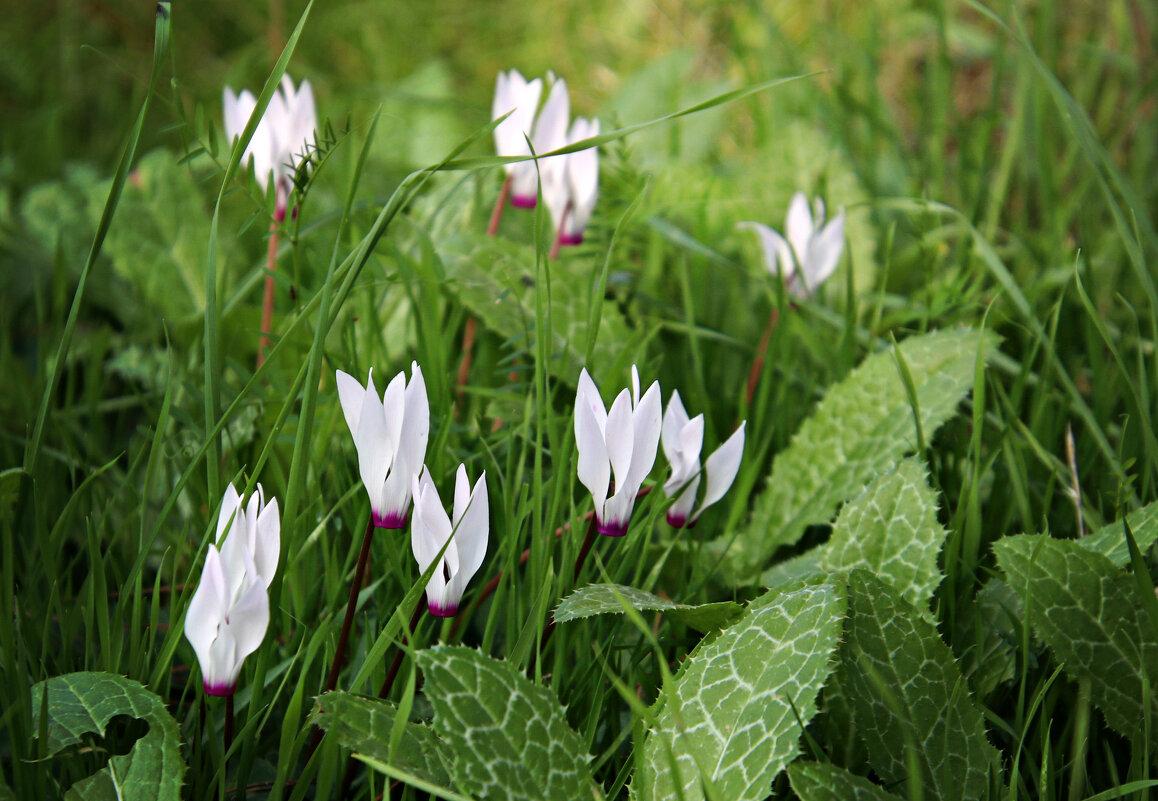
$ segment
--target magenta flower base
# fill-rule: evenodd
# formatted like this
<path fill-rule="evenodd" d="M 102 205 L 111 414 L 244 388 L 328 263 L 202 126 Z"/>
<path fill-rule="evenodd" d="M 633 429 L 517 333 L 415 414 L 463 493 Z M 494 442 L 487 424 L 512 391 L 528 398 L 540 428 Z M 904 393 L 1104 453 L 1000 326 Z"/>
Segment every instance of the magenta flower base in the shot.
<path fill-rule="evenodd" d="M 673 514 L 669 512 L 666 517 L 668 524 L 675 528 L 683 528 L 687 522 L 687 518 L 685 516 L 677 514 Z"/>
<path fill-rule="evenodd" d="M 211 696 L 220 697 L 232 696 L 235 691 L 235 685 L 223 684 L 213 684 L 208 682 L 204 682 L 203 687 L 206 693 Z"/>
<path fill-rule="evenodd" d="M 446 618 L 454 617 L 457 613 L 458 609 L 457 605 L 443 607 L 436 604 L 428 604 L 428 609 L 431 614 L 437 617 Z"/>
<path fill-rule="evenodd" d="M 518 208 L 530 209 L 536 207 L 537 203 L 537 196 L 527 196 L 513 195 L 511 201 L 512 205 Z"/>
<path fill-rule="evenodd" d="M 598 522 L 597 527 L 598 532 L 604 535 L 614 537 L 623 537 L 628 531 L 629 521 L 623 522 L 612 522 L 608 523 Z"/>
<path fill-rule="evenodd" d="M 581 244 L 583 240 L 583 236 L 581 232 L 574 234 L 563 234 L 559 236 L 559 242 L 561 246 L 573 246 Z"/>
<path fill-rule="evenodd" d="M 405 528 L 407 521 L 407 514 L 389 513 L 384 515 L 380 515 L 376 512 L 372 512 L 372 519 L 373 523 L 376 528 L 396 530 Z"/>

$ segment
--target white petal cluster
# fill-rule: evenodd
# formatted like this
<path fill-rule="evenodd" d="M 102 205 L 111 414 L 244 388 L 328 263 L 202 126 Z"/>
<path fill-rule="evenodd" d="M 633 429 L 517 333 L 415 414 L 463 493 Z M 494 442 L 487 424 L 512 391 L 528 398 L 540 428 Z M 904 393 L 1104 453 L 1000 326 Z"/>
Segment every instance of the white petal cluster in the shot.
<path fill-rule="evenodd" d="M 496 149 L 499 156 L 531 156 L 527 142 L 529 138 L 536 154 L 546 153 L 597 135 L 600 129 L 598 121 L 581 118 L 570 121 L 569 93 L 564 79 L 555 79 L 541 111 L 535 114 L 542 91 L 542 80 L 526 81 L 516 69 L 498 75 L 492 120 L 515 109 L 495 130 Z M 536 206 L 538 179 L 541 173 L 544 198 L 560 243 L 566 245 L 579 243 L 596 201 L 598 185 L 598 155 L 596 147 L 542 160 L 537 169 L 534 160 L 504 166 L 511 180 L 512 204 L 527 209 Z"/>
<path fill-rule="evenodd" d="M 640 398 L 638 370 L 632 365 L 632 388 L 622 390 L 607 412 L 597 387 L 585 369 L 581 372 L 576 399 L 574 424 L 578 453 L 578 478 L 592 494 L 599 533 L 611 536 L 623 536 L 627 531 L 637 494 L 654 463 L 661 432 L 662 410 L 659 383 L 654 381 Z M 611 478 L 614 477 L 614 492 L 609 496 Z"/>
<path fill-rule="evenodd" d="M 457 472 L 452 518 L 447 515 L 435 486 L 426 469 L 413 480 L 414 511 L 411 532 L 412 549 L 420 571 L 425 572 L 442 551 L 442 556 L 426 587 L 428 607 L 433 615 L 450 618 L 456 614 L 466 585 L 482 564 L 486 551 L 489 534 L 489 501 L 484 471 L 471 490 L 465 466 L 461 464 Z"/>
<path fill-rule="evenodd" d="M 337 371 L 336 376 L 341 405 L 358 454 L 360 475 L 369 497 L 374 525 L 381 528 L 399 529 L 405 526 L 411 500 L 412 483 L 423 467 L 430 429 L 428 396 L 423 376 L 417 362 L 412 362 L 411 380 L 407 384 L 404 372 L 398 373 L 389 383 L 383 396 L 379 397 L 370 369 L 365 387 L 344 371 Z"/>
<path fill-rule="evenodd" d="M 243 159 L 252 159 L 256 177 L 264 189 L 268 189 L 269 177 L 273 172 L 277 200 L 282 209 L 287 201 L 293 173 L 299 161 L 316 142 L 317 117 L 315 103 L 310 82 L 304 79 L 296 91 L 290 75 L 284 74 L 280 85 L 273 95 L 246 149 Z M 242 133 L 256 105 L 256 97 L 248 90 L 244 90 L 237 96 L 229 86 L 224 91 L 224 120 L 227 139 L 231 141 Z"/>
<path fill-rule="evenodd" d="M 766 267 L 772 275 L 781 275 L 788 291 L 796 297 L 807 297 L 835 272 L 843 249 L 845 213 L 841 210 L 825 224 L 825 206 L 822 199 L 817 198 L 810 210 L 806 196 L 801 192 L 796 192 L 791 200 L 785 224 L 786 238 L 767 226 L 756 222 L 740 222 L 738 228 L 755 231 L 759 236 Z"/>
<path fill-rule="evenodd" d="M 267 591 L 277 567 L 280 553 L 280 521 L 277 499 L 272 497 L 266 505 L 260 483 L 244 509 L 236 489 L 230 484 L 223 499 L 217 526 L 216 545 L 209 546 L 200 582 L 186 613 L 184 633 L 194 649 L 201 667 L 204 690 L 211 695 L 224 696 L 233 694 L 244 659 L 259 647 L 266 633 L 270 615 Z"/>
<path fill-rule="evenodd" d="M 706 508 L 720 500 L 734 482 L 743 456 L 746 421 L 742 422 L 734 433 L 708 457 L 702 471 L 699 458 L 703 445 L 704 421 L 702 413 L 689 419 L 677 390 L 673 392 L 663 418 L 661 440 L 664 453 L 671 467 L 671 475 L 664 485 L 664 492 L 668 498 L 677 497 L 667 513 L 667 523 L 677 528 L 694 524 Z M 706 473 L 707 487 L 703 500 L 693 513 L 702 473 Z"/>

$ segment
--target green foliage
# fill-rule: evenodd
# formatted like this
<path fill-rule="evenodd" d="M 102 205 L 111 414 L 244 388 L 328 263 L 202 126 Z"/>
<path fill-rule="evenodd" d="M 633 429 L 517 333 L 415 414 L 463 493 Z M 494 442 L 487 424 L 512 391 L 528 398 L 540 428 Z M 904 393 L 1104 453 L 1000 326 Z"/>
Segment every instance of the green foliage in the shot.
<path fill-rule="evenodd" d="M 980 698 L 984 698 L 1000 684 L 1016 679 L 1019 639 L 1023 630 L 1024 610 L 1021 597 L 1008 583 L 993 577 L 980 588 L 967 612 L 961 615 L 962 630 L 957 633 L 955 650 L 960 654 L 962 672 Z"/>
<path fill-rule="evenodd" d="M 866 482 L 887 469 L 916 444 L 914 414 L 919 414 L 921 428 L 928 437 L 953 414 L 961 399 L 972 385 L 976 355 L 980 348 L 990 351 L 996 340 L 988 331 L 950 330 L 913 337 L 897 346 L 909 370 L 916 393 L 917 409 L 912 409 L 892 349 L 874 354 L 828 393 L 785 450 L 777 456 L 765 491 L 757 498 L 751 518 L 728 552 L 729 569 L 724 576 L 737 585 L 746 581 L 754 571 L 761 569 L 778 548 L 795 543 L 808 525 L 829 522 L 838 505 L 859 493 Z"/>
<path fill-rule="evenodd" d="M 1010 585 L 1021 598 L 1029 621 L 1072 678 L 1089 682 L 1091 698 L 1112 728 L 1131 738 L 1158 713 L 1154 691 L 1146 689 L 1158 674 L 1158 625 L 1139 603 L 1131 577 L 1105 556 L 1087 549 L 1077 542 L 1058 540 L 1045 535 L 1024 535 L 1002 538 L 993 548 Z"/>
<path fill-rule="evenodd" d="M 982 713 L 972 698 L 950 651 L 927 616 L 900 597 L 891 587 L 863 569 L 851 572 L 848 587 L 849 612 L 842 657 L 856 729 L 865 742 L 871 767 L 891 786 L 908 787 L 907 794 L 921 793 L 924 798 L 944 801 L 988 798 L 991 778 L 999 769 L 999 755 L 987 739 Z"/>
<path fill-rule="evenodd" d="M 925 608 L 943 578 L 936 561 L 947 532 L 937 519 L 937 499 L 930 487 L 924 466 L 917 458 L 906 458 L 890 471 L 879 476 L 858 496 L 843 507 L 834 524 L 832 534 L 826 543 L 766 572 L 761 582 L 773 587 L 779 584 L 788 572 L 823 574 L 863 567 L 889 582 L 904 599 L 918 608 Z"/>
<path fill-rule="evenodd" d="M 1085 548 L 1106 557 L 1119 568 L 1126 565 L 1131 561 L 1122 523 L 1119 519 L 1076 541 Z M 1158 503 L 1152 503 L 1127 515 L 1126 519 L 1140 550 L 1147 551 L 1158 539 Z"/>
<path fill-rule="evenodd" d="M 77 801 L 174 801 L 179 798 L 185 766 L 180 749 L 180 739 L 177 725 L 160 698 L 135 681 L 111 674 L 89 672 L 56 676 L 32 687 L 32 708 L 38 717 L 47 692 L 47 726 L 46 754 L 51 757 L 69 747 L 84 744 L 86 735 L 104 736 L 109 723 L 114 717 L 125 715 L 146 721 L 149 731 L 136 742 L 128 753 L 112 757 L 100 772 L 72 784 L 64 798 Z M 34 718 L 34 727 L 42 725 Z"/>
<path fill-rule="evenodd" d="M 425 781 L 442 786 L 449 784 L 449 776 L 446 766 L 451 758 L 445 747 L 429 727 L 420 723 L 408 722 L 402 723 L 397 739 L 395 737 L 398 709 L 392 702 L 340 692 L 328 692 L 318 697 L 314 722 L 333 736 L 345 747 L 355 752 L 369 756 L 385 764 L 395 766 Z"/>
<path fill-rule="evenodd" d="M 642 762 L 632 786 L 634 799 L 762 798 L 770 791 L 772 781 L 797 753 L 802 728 L 816 712 L 816 697 L 831 671 L 845 607 L 843 593 L 837 584 L 823 583 L 778 593 L 721 632 L 686 661 L 663 697 L 664 704 L 643 745 Z"/>
<path fill-rule="evenodd" d="M 678 620 L 699 631 L 706 633 L 725 626 L 739 616 L 743 609 L 739 604 L 729 601 L 692 605 L 677 603 L 629 586 L 609 584 L 591 584 L 576 590 L 562 600 L 553 613 L 553 618 L 557 624 L 601 614 L 622 614 L 626 607 L 641 611 L 659 611 Z"/>
<path fill-rule="evenodd" d="M 800 797 L 801 801 L 899 801 L 899 797 L 888 792 L 883 788 L 838 766 L 826 763 L 798 761 L 788 767 L 787 772 L 794 792 Z"/>
<path fill-rule="evenodd" d="M 565 711 L 551 691 L 531 682 L 508 663 L 488 657 L 479 651 L 462 647 L 438 646 L 417 654 L 417 661 L 426 678 L 426 695 L 435 709 L 433 728 L 453 755 L 450 771 L 456 785 L 465 792 L 484 798 L 586 800 L 597 794 L 582 742 L 566 721 Z"/>

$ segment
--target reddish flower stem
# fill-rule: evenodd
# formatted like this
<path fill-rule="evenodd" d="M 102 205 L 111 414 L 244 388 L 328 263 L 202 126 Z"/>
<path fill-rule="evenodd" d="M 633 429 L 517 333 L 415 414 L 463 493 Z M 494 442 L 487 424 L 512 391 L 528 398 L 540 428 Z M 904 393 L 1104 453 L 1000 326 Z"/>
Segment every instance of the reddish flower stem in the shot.
<path fill-rule="evenodd" d="M 496 236 L 509 195 L 511 184 L 511 177 L 507 176 L 502 186 L 502 188 L 493 210 L 488 224 L 487 231 L 487 236 Z"/>
<path fill-rule="evenodd" d="M 768 323 L 761 339 L 747 382 L 746 402 L 750 406 L 762 372 L 768 347 L 770 342 L 770 338 L 778 322 L 779 310 L 774 307 L 771 311 Z"/>
<path fill-rule="evenodd" d="M 269 335 L 271 328 L 275 289 L 275 282 L 273 276 L 276 265 L 280 226 L 285 217 L 286 209 L 279 199 L 270 227 L 270 233 L 267 251 L 267 270 L 264 289 L 261 323 L 261 331 L 257 359 L 257 368 L 261 367 L 264 361 L 264 353 L 269 344 Z"/>

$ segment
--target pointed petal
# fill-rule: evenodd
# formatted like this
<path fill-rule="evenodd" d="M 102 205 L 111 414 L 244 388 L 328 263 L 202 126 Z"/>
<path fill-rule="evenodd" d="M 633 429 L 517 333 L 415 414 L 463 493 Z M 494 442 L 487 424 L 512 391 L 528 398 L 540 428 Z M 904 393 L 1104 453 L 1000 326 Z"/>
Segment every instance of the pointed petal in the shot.
<path fill-rule="evenodd" d="M 452 524 L 457 527 L 470 503 L 471 490 L 465 464 L 460 464 L 456 474 L 455 491 L 453 501 Z"/>
<path fill-rule="evenodd" d="M 629 472 L 632 466 L 634 437 L 632 403 L 629 389 L 624 389 L 616 398 L 608 414 L 605 436 L 606 447 L 614 477 L 617 493 L 629 480 Z"/>
<path fill-rule="evenodd" d="M 632 400 L 633 409 L 640 403 L 640 383 L 638 370 L 636 365 L 634 363 L 631 368 L 631 378 Z"/>
<path fill-rule="evenodd" d="M 674 459 L 669 459 L 672 469 L 672 474 L 664 485 L 665 494 L 670 497 L 700 472 L 699 456 L 701 451 L 704 428 L 704 419 L 702 413 L 688 422 L 679 432 L 679 445 Z"/>
<path fill-rule="evenodd" d="M 459 586 L 459 598 L 466 585 L 482 564 L 486 553 L 489 536 L 489 500 L 485 470 L 477 481 L 461 516 L 456 511 L 454 536 L 459 564 L 454 574 Z M 456 491 L 456 507 L 459 505 Z M 465 479 L 465 468 L 462 473 Z"/>
<path fill-rule="evenodd" d="M 661 433 L 662 419 L 661 391 L 657 381 L 652 383 L 641 399 L 633 414 L 633 440 L 631 462 L 626 482 L 631 487 L 633 493 L 637 492 L 646 477 L 653 467 Z"/>
<path fill-rule="evenodd" d="M 673 464 L 680 454 L 680 432 L 689 421 L 687 413 L 682 403 L 678 390 L 674 390 L 671 396 L 662 420 L 661 441 L 666 460 Z"/>
<path fill-rule="evenodd" d="M 265 587 L 259 582 L 248 588 L 230 611 L 227 627 L 236 642 L 237 671 L 239 671 L 241 661 L 256 650 L 261 645 L 267 630 L 270 616 L 269 601 Z M 237 672 L 233 672 L 234 680 Z"/>
<path fill-rule="evenodd" d="M 765 225 L 755 222 L 741 222 L 736 225 L 737 229 L 754 231 L 758 235 L 766 269 L 774 276 L 782 274 L 786 285 L 796 272 L 796 265 L 787 241 L 777 232 Z"/>
<path fill-rule="evenodd" d="M 746 420 L 729 438 L 706 459 L 705 470 L 707 477 L 707 487 L 703 501 L 692 519 L 696 520 L 706 508 L 720 500 L 731 486 L 738 472 L 743 456 Z"/>
<path fill-rule="evenodd" d="M 416 473 L 424 461 L 429 438 L 430 424 L 429 402 L 424 377 L 416 360 L 412 365 L 411 379 L 405 390 L 405 417 L 398 448 L 404 462 L 406 470 Z"/>
<path fill-rule="evenodd" d="M 336 370 L 336 381 L 340 402 L 348 428 L 352 436 L 356 437 L 358 429 L 362 406 L 366 388 L 354 378 L 341 370 Z"/>
<path fill-rule="evenodd" d="M 420 477 L 412 479 L 412 490 L 414 502 L 413 517 L 411 528 L 411 540 L 412 550 L 420 570 L 425 573 L 451 535 L 451 523 L 443 508 L 436 488 L 426 469 Z"/>
<path fill-rule="evenodd" d="M 382 512 L 382 501 L 383 487 L 393 456 L 393 444 L 388 437 L 385 417 L 382 402 L 378 399 L 371 376 L 368 391 L 364 394 L 358 430 L 354 437 L 359 459 L 359 472 L 374 512 L 378 513 Z"/>
<path fill-rule="evenodd" d="M 385 424 L 383 435 L 389 451 L 389 456 L 387 464 L 388 469 L 392 468 L 399 452 L 403 429 L 406 422 L 406 381 L 404 371 L 399 371 L 388 384 L 381 402 L 382 413 Z"/>
<path fill-rule="evenodd" d="M 791 246 L 798 263 L 802 263 L 806 254 L 809 241 L 814 233 L 812 216 L 807 199 L 803 192 L 796 192 L 791 199 L 786 219 L 786 237 Z"/>
<path fill-rule="evenodd" d="M 592 147 L 569 155 L 567 166 L 567 175 L 568 191 L 572 204 L 572 212 L 567 221 L 567 232 L 573 240 L 581 237 L 593 210 L 598 194 L 598 148 Z M 599 131 L 599 121 L 588 121 L 580 118 L 575 120 L 568 136 L 569 144 L 597 135 Z"/>
<path fill-rule="evenodd" d="M 218 518 L 216 534 L 214 542 L 220 545 L 224 534 L 228 531 L 235 520 L 240 526 L 242 515 L 240 497 L 234 485 L 230 482 L 225 492 Z"/>
<path fill-rule="evenodd" d="M 268 588 L 275 574 L 280 555 L 280 523 L 278 502 L 276 498 L 271 498 L 258 517 L 256 529 L 256 546 L 254 556 L 257 570 L 265 587 Z"/>
<path fill-rule="evenodd" d="M 226 591 L 225 580 L 218 552 L 214 546 L 210 544 L 199 584 L 189 604 L 185 617 L 184 632 L 195 652 L 204 675 L 209 672 L 211 647 L 218 634 L 218 628 L 223 623 L 226 610 L 225 595 Z"/>
<path fill-rule="evenodd" d="M 551 88 L 547 100 L 539 114 L 532 139 L 535 153 L 539 155 L 558 149 L 566 144 L 568 124 L 570 115 L 568 90 L 564 79 L 558 79 Z"/>
<path fill-rule="evenodd" d="M 677 528 L 681 528 L 687 523 L 695 504 L 696 496 L 701 480 L 701 476 L 697 474 L 692 479 L 673 504 L 668 510 L 666 517 L 669 524 Z"/>
<path fill-rule="evenodd" d="M 809 252 L 805 262 L 805 276 L 809 290 L 814 291 L 834 273 L 839 263 L 844 244 L 844 230 L 845 214 L 842 209 L 822 230 L 811 242 Z"/>
<path fill-rule="evenodd" d="M 596 515 L 602 515 L 603 505 L 606 499 L 611 475 L 608 455 L 602 429 L 598 421 L 592 404 L 578 399 L 575 412 L 576 443 L 578 451 L 577 473 L 580 481 L 592 494 Z M 602 401 L 594 405 L 602 412 Z M 581 379 L 580 396 L 584 392 Z"/>
<path fill-rule="evenodd" d="M 579 378 L 576 399 L 576 410 L 581 405 L 586 406 L 591 412 L 601 435 L 605 431 L 607 412 L 598 389 L 584 367 Z M 579 418 L 577 414 L 575 420 L 576 436 L 579 440 Z"/>

